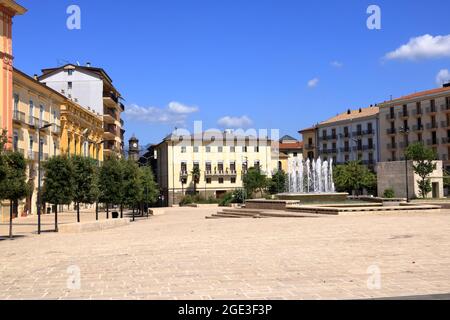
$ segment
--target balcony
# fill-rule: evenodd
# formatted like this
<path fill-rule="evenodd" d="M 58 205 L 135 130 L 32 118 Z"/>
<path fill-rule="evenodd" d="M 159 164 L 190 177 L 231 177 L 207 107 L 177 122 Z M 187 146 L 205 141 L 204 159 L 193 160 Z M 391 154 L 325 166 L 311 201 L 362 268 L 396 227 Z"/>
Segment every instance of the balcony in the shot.
<path fill-rule="evenodd" d="M 436 106 L 429 106 L 431 107 L 427 107 L 426 110 L 428 114 L 429 114 L 437 113 L 437 109 Z"/>
<path fill-rule="evenodd" d="M 403 112 L 399 112 L 398 115 L 399 118 L 408 118 L 409 116 L 409 112 L 407 111 L 401 111 Z"/>
<path fill-rule="evenodd" d="M 355 131 L 357 132 L 353 132 L 353 137 L 359 137 L 363 136 L 363 131 Z"/>
<path fill-rule="evenodd" d="M 442 138 L 442 144 L 450 144 L 450 137 L 444 137 L 446 138 Z"/>
<path fill-rule="evenodd" d="M 117 115 L 115 111 L 110 109 L 106 109 L 106 110 L 103 117 L 105 122 L 107 123 L 114 124 L 117 120 Z"/>
<path fill-rule="evenodd" d="M 108 125 L 110 126 L 106 126 L 104 130 L 104 134 L 105 138 L 109 139 L 114 140 L 117 135 L 117 127 L 113 125 Z"/>
<path fill-rule="evenodd" d="M 415 110 L 412 112 L 413 116 L 417 117 L 421 117 L 423 114 L 423 110 L 421 109 L 417 110 Z"/>
<path fill-rule="evenodd" d="M 13 120 L 17 122 L 24 123 L 25 123 L 25 119 L 26 119 L 25 113 L 17 111 L 16 109 L 13 113 Z"/>
<path fill-rule="evenodd" d="M 189 174 L 186 170 L 182 170 L 180 173 L 180 178 L 188 178 Z"/>
<path fill-rule="evenodd" d="M 39 119 L 34 117 L 28 117 L 28 119 L 27 124 L 33 127 L 37 128 L 39 127 L 39 123 L 40 123 Z"/>
<path fill-rule="evenodd" d="M 52 133 L 56 135 L 60 135 L 61 133 L 61 126 L 57 125 L 58 124 L 53 124 L 52 127 Z"/>
<path fill-rule="evenodd" d="M 392 129 L 387 129 L 387 134 L 390 135 L 395 135 L 397 132 L 398 131 L 394 128 L 390 128 Z"/>
<path fill-rule="evenodd" d="M 393 143 L 387 145 L 387 149 L 396 149 L 397 147 L 397 143 L 395 143 L 391 144 Z"/>
<path fill-rule="evenodd" d="M 343 153 L 350 153 L 351 152 L 351 148 L 349 147 L 343 147 L 345 148 L 341 148 L 340 151 Z"/>
<path fill-rule="evenodd" d="M 450 112 L 450 103 L 442 105 L 441 106 L 441 110 L 444 112 Z"/>
<path fill-rule="evenodd" d="M 414 125 L 413 127 L 413 131 L 418 132 L 422 131 L 424 130 L 424 126 L 422 125 Z"/>
<path fill-rule="evenodd" d="M 395 114 L 387 114 L 386 116 L 386 120 L 395 120 L 396 118 Z"/>
<path fill-rule="evenodd" d="M 307 150 L 314 150 L 315 148 L 315 146 L 311 144 L 307 144 L 309 145 L 305 145 L 304 148 Z"/>
<path fill-rule="evenodd" d="M 450 122 L 448 121 L 442 121 L 441 124 L 441 128 L 442 128 L 446 129 L 450 127 Z"/>
<path fill-rule="evenodd" d="M 428 123 L 426 126 L 427 129 L 430 130 L 438 129 L 438 127 L 439 127 L 437 123 Z"/>
<path fill-rule="evenodd" d="M 119 102 L 119 98 L 115 95 L 112 93 L 104 93 L 103 95 L 103 99 L 105 104 L 110 107 L 116 108 L 117 107 Z"/>
<path fill-rule="evenodd" d="M 237 174 L 236 170 L 232 170 L 229 169 L 225 170 L 217 170 L 211 171 L 213 170 L 207 170 L 205 173 L 206 177 L 236 177 L 237 175 Z"/>
<path fill-rule="evenodd" d="M 432 146 L 437 146 L 438 144 L 437 138 L 436 140 L 432 139 L 428 139 L 430 140 L 427 140 L 427 145 Z"/>

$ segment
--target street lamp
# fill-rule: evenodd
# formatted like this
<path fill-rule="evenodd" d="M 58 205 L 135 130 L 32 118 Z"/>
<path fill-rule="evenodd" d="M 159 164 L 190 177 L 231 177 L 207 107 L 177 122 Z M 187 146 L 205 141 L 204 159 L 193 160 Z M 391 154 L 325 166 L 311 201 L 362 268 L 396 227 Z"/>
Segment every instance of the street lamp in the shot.
<path fill-rule="evenodd" d="M 38 145 L 39 143 L 38 152 L 38 187 L 37 204 L 38 224 L 38 235 L 42 234 L 41 233 L 41 162 L 42 150 L 41 135 L 41 131 L 46 129 L 52 126 L 52 124 L 48 124 L 46 125 L 38 128 Z M 55 214 L 55 219 L 57 219 L 56 216 Z M 56 232 L 58 231 L 57 229 Z"/>
<path fill-rule="evenodd" d="M 406 193 L 407 203 L 411 202 L 410 201 L 409 192 L 409 186 L 408 167 L 408 159 L 406 149 L 405 150 L 405 168 L 406 186 Z M 404 134 L 405 138 L 406 137 L 409 135 L 410 131 L 408 127 L 401 127 L 400 129 L 400 133 Z M 405 148 L 407 147 L 405 144 Z"/>
<path fill-rule="evenodd" d="M 147 183 L 145 187 L 146 195 L 146 206 L 145 206 L 147 218 L 149 218 L 148 198 L 148 186 Z M 149 164 L 149 160 L 154 160 L 154 156 L 152 155 L 151 155 L 148 157 L 143 156 L 142 159 L 143 157 L 146 161 L 146 165 L 145 166 L 150 168 Z"/>
<path fill-rule="evenodd" d="M 248 157 L 244 156 L 242 156 L 242 160 L 241 158 L 243 165 L 245 162 L 245 171 L 248 171 Z M 243 184 L 244 195 L 243 199 L 243 203 L 245 206 L 246 198 L 247 198 L 245 182 L 243 180 L 242 184 Z M 245 172 L 242 172 L 242 179 L 244 179 L 244 176 Z"/>

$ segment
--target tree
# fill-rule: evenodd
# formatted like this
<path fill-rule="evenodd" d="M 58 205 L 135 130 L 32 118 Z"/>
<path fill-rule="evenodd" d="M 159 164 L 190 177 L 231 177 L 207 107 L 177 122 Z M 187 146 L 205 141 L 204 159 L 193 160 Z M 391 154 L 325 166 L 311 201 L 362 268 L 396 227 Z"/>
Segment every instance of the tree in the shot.
<path fill-rule="evenodd" d="M 109 206 L 112 205 L 118 204 L 121 202 L 123 190 L 122 185 L 122 170 L 119 162 L 117 158 L 113 156 L 106 159 L 100 169 L 98 183 L 100 194 L 100 201 L 106 204 L 107 217 L 109 220 Z"/>
<path fill-rule="evenodd" d="M 77 222 L 80 223 L 80 203 L 93 204 L 96 200 L 97 196 L 96 175 L 96 162 L 90 158 L 75 156 L 71 158 L 74 170 L 74 201 L 76 205 L 77 211 Z"/>
<path fill-rule="evenodd" d="M 346 164 L 337 166 L 334 171 L 334 178 L 336 189 L 340 192 L 346 192 L 350 194 L 354 193 L 357 195 L 361 194 L 364 189 L 371 191 L 375 189 L 377 181 L 376 175 L 372 172 L 365 166 L 361 165 L 359 161 L 353 161 Z"/>
<path fill-rule="evenodd" d="M 201 174 L 200 169 L 198 166 L 194 166 L 193 170 L 191 172 L 192 177 L 194 185 L 194 194 L 197 194 L 197 185 L 200 181 Z"/>
<path fill-rule="evenodd" d="M 151 166 L 139 167 L 140 173 L 141 183 L 143 191 L 141 202 L 145 203 L 144 207 L 146 212 L 148 213 L 148 209 L 149 203 L 153 203 L 157 201 L 159 193 L 159 190 L 152 171 Z"/>
<path fill-rule="evenodd" d="M 132 207 L 133 213 L 133 222 L 135 219 L 135 207 L 139 202 L 142 198 L 143 190 L 140 174 L 141 172 L 136 162 L 130 159 L 126 160 L 122 159 L 120 163 L 121 163 L 121 167 L 123 178 L 122 182 L 123 186 L 123 195 L 120 203 L 121 205 L 121 218 L 123 218 L 123 206 L 126 205 Z"/>
<path fill-rule="evenodd" d="M 69 205 L 74 200 L 75 192 L 75 173 L 73 164 L 71 160 L 65 156 L 57 156 L 48 160 L 44 165 L 45 174 L 44 179 L 44 183 L 42 197 L 43 202 L 51 204 L 56 207 L 55 214 L 55 231 L 58 232 L 58 205 Z"/>
<path fill-rule="evenodd" d="M 284 192 L 286 187 L 287 176 L 285 172 L 282 170 L 278 170 L 272 177 L 269 181 L 269 191 L 271 195 L 276 194 Z"/>
<path fill-rule="evenodd" d="M 262 197 L 264 192 L 264 191 L 267 187 L 267 180 L 266 176 L 262 174 L 260 168 L 258 168 L 252 167 L 254 168 L 250 168 L 244 176 L 243 181 L 246 192 L 251 196 L 252 195 L 256 192 L 259 191 Z"/>
<path fill-rule="evenodd" d="M 432 186 L 431 181 L 429 177 L 437 168 L 435 161 L 437 157 L 435 152 L 431 149 L 426 147 L 421 143 L 415 143 L 407 147 L 405 154 L 408 160 L 413 160 L 413 169 L 416 174 L 421 178 L 417 181 L 420 192 L 421 198 L 426 198 L 428 194 L 432 191 Z"/>
<path fill-rule="evenodd" d="M 10 213 L 9 236 L 12 240 L 13 236 L 12 228 L 13 226 L 13 208 L 18 206 L 18 201 L 26 197 L 29 190 L 26 180 L 27 179 L 26 174 L 27 164 L 23 155 L 16 152 L 8 152 L 1 155 L 1 162 L 3 163 L 5 175 L 3 179 L 1 179 L 0 186 L 0 198 L 9 200 L 10 204 Z"/>

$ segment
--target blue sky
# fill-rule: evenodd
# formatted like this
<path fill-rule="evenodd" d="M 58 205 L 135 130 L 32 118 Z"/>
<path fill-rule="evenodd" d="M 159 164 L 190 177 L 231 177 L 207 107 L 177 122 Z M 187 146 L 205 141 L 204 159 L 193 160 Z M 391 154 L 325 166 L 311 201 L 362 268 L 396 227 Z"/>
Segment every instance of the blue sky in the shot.
<path fill-rule="evenodd" d="M 84 63 L 89 62 L 106 70 L 125 97 L 129 114 L 124 115 L 128 139 L 134 132 L 143 144 L 158 142 L 177 125 L 191 127 L 194 120 L 203 120 L 205 129 L 236 125 L 250 125 L 255 128 L 279 128 L 282 134 L 288 134 L 298 137 L 297 131 L 351 108 L 363 107 L 389 99 L 390 95 L 397 96 L 437 86 L 436 77 L 440 70 L 450 69 L 450 38 L 434 38 L 450 34 L 448 19 L 450 2 L 439 0 L 417 1 L 374 1 L 353 0 L 339 1 L 259 0 L 135 0 L 121 1 L 99 0 L 17 0 L 30 11 L 14 21 L 14 50 L 16 67 L 32 75 L 47 67 L 54 67 L 67 61 Z M 367 7 L 376 3 L 382 11 L 382 30 L 369 30 L 366 25 Z M 73 3 L 81 7 L 81 30 L 68 30 L 66 8 Z M 416 48 L 409 46 L 398 52 L 393 59 L 382 59 L 389 53 L 408 43 L 411 38 L 421 37 L 427 34 L 432 35 L 430 39 L 418 38 Z"/>

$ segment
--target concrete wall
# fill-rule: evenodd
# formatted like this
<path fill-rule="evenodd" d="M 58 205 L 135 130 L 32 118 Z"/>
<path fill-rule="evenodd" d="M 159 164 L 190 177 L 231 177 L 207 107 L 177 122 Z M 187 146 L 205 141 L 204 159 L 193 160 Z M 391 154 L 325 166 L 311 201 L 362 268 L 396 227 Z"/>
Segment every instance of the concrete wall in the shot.
<path fill-rule="evenodd" d="M 381 198 L 387 189 L 394 189 L 396 197 L 406 198 L 406 165 L 405 161 L 396 161 L 394 162 L 381 162 L 377 164 L 378 182 L 378 193 Z M 408 178 L 409 194 L 410 198 L 416 198 L 420 197 L 420 192 L 417 181 L 421 178 L 415 174 L 413 168 L 413 164 L 410 160 L 408 163 Z M 434 183 L 438 183 L 438 198 L 444 198 L 443 177 L 443 165 L 442 161 L 436 161 L 437 167 L 434 173 L 430 176 L 432 184 Z M 433 194 L 431 192 L 426 198 L 433 198 Z"/>
<path fill-rule="evenodd" d="M 62 70 L 58 72 L 42 78 L 41 81 L 61 94 L 64 89 L 64 95 L 69 96 L 82 106 L 87 109 L 89 108 L 97 113 L 102 115 L 104 111 L 103 106 L 103 81 L 96 73 L 89 73 L 83 70 L 73 70 L 73 74 L 69 75 L 68 70 Z M 72 89 L 69 90 L 68 83 L 72 81 Z"/>

